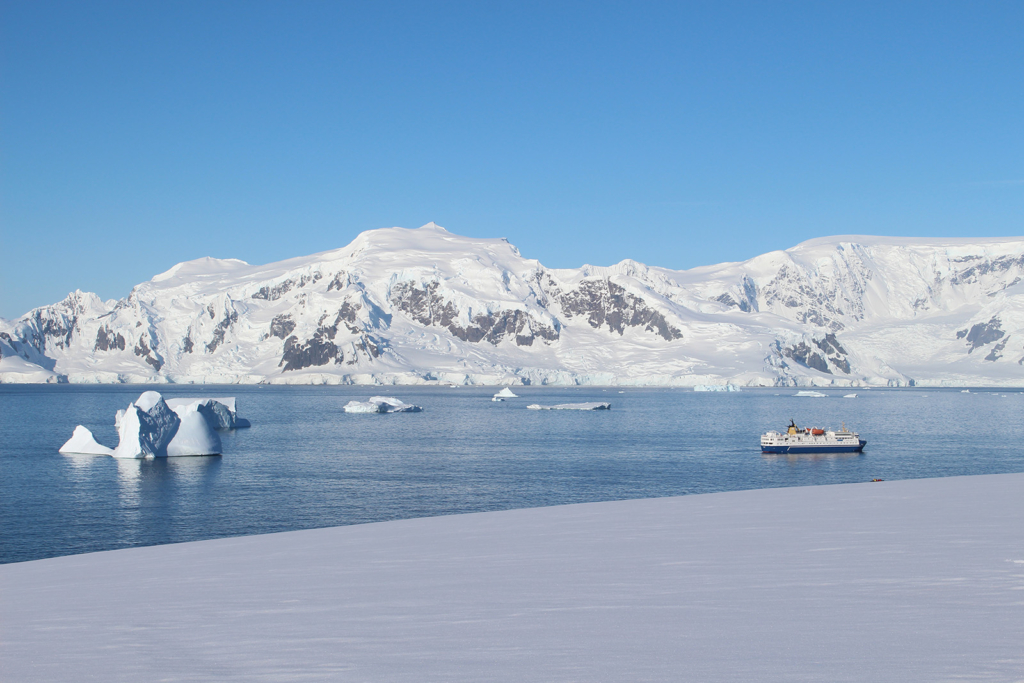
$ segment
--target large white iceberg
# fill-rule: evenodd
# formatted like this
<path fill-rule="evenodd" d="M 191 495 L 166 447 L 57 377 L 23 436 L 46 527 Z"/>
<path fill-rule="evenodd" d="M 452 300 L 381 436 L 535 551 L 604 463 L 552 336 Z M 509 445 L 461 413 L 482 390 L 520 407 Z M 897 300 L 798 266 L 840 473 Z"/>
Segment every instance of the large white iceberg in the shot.
<path fill-rule="evenodd" d="M 802 390 L 792 395 L 798 397 L 827 397 L 827 394 L 821 392 L 810 390 Z"/>
<path fill-rule="evenodd" d="M 343 407 L 343 411 L 347 413 L 385 413 L 408 412 L 421 412 L 423 409 L 419 406 L 405 403 L 397 398 L 389 397 L 375 396 L 366 401 L 359 401 L 353 400 L 349 402 Z"/>
<path fill-rule="evenodd" d="M 60 449 L 60 453 L 78 453 L 98 455 L 110 455 L 117 458 L 136 459 L 151 457 L 220 455 L 222 451 L 221 439 L 215 430 L 249 426 L 248 421 L 235 417 L 235 398 L 183 398 L 166 401 L 157 391 L 146 391 L 125 409 L 117 411 L 115 418 L 119 442 L 114 450 L 97 443 L 89 429 L 80 425 L 76 427 L 73 436 Z"/>
<path fill-rule="evenodd" d="M 518 396 L 512 392 L 510 388 L 504 387 L 502 390 L 495 394 L 494 393 L 494 398 L 518 398 Z"/>
<path fill-rule="evenodd" d="M 113 455 L 114 450 L 100 444 L 95 439 L 91 431 L 82 425 L 76 426 L 72 436 L 58 451 L 63 454 Z"/>
<path fill-rule="evenodd" d="M 600 410 L 608 410 L 612 407 L 610 403 L 594 402 L 587 402 L 583 403 L 576 403 L 558 404 L 550 406 L 545 406 L 537 404 L 528 405 L 527 408 L 533 410 L 579 410 L 583 411 Z"/>

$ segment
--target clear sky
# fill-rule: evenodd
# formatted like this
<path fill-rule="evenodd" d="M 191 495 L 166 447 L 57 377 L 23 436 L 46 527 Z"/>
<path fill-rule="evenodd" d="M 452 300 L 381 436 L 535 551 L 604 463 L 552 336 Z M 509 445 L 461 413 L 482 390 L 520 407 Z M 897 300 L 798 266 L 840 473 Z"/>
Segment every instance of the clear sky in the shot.
<path fill-rule="evenodd" d="M 0 316 L 11 318 L 82 288 L 115 298 L 177 262 L 207 255 L 262 263 L 343 246 L 362 230 L 436 222 L 459 234 L 508 238 L 526 255 L 554 268 L 609 264 L 628 258 L 675 269 L 744 258 L 825 235 L 995 236 L 1024 234 L 1024 2 L 627 2 L 379 3 L 357 2 L 1 2 L 0 22 Z"/>

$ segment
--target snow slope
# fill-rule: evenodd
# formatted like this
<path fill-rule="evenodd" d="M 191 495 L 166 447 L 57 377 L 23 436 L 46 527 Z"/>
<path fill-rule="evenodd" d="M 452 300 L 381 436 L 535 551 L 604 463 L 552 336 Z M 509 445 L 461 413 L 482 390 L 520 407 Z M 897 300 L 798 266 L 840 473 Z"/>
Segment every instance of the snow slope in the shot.
<path fill-rule="evenodd" d="M 95 553 L 0 566 L 0 671 L 11 681 L 97 681 L 268 681 L 325 680 L 382 681 L 817 681 L 848 682 L 1024 681 L 1024 506 L 1019 505 L 1024 473 L 735 492 L 429 518 Z"/>
<path fill-rule="evenodd" d="M 920 239 L 850 236 L 819 239 L 744 261 L 673 272 L 627 260 L 613 266 L 553 270 L 523 256 L 505 240 L 460 237 L 431 223 L 416 230 L 393 228 L 364 232 L 345 248 L 260 266 L 209 258 L 183 263 L 135 287 L 126 299 L 105 302 L 79 290 L 60 303 L 36 309 L 15 321 L 0 320 L 0 381 L 413 384 L 417 383 L 693 385 L 1024 385 L 1024 239 Z"/>

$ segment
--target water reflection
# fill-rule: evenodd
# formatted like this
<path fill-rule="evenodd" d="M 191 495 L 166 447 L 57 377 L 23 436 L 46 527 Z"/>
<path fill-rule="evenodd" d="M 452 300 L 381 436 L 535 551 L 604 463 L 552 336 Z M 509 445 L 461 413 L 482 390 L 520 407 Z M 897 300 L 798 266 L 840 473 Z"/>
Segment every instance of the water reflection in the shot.
<path fill-rule="evenodd" d="M 762 457 L 765 461 L 772 462 L 776 462 L 784 460 L 792 464 L 803 462 L 824 461 L 849 460 L 865 457 L 865 453 L 843 452 L 808 452 L 806 453 L 791 453 L 787 454 L 769 453 L 762 453 Z"/>

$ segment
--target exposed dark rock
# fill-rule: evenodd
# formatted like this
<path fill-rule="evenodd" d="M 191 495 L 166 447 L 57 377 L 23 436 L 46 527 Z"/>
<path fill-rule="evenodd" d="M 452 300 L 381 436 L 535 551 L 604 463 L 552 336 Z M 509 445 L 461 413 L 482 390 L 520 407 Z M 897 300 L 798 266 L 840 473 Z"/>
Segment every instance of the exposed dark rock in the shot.
<path fill-rule="evenodd" d="M 299 370 L 309 367 L 326 365 L 331 362 L 353 364 L 358 361 L 358 354 L 361 350 L 368 358 L 376 358 L 380 356 L 386 345 L 382 340 L 376 339 L 366 334 L 356 325 L 358 312 L 361 308 L 360 304 L 352 304 L 346 301 L 342 304 L 331 325 L 324 324 L 329 316 L 325 313 L 320 319 L 318 328 L 313 337 L 301 343 L 294 334 L 286 339 L 282 359 L 278 366 L 284 365 L 283 371 Z M 354 353 L 346 360 L 345 353 L 334 341 L 339 330 L 339 325 L 344 325 L 351 333 L 359 335 L 353 343 Z M 295 324 L 290 320 L 284 321 L 291 326 L 289 331 L 294 330 Z"/>
<path fill-rule="evenodd" d="M 328 285 L 327 290 L 329 292 L 335 289 L 342 290 L 350 283 L 350 279 L 345 271 L 339 271 Z"/>
<path fill-rule="evenodd" d="M 339 357 L 339 350 L 333 342 L 325 338 L 324 331 L 320 329 L 313 338 L 303 343 L 299 343 L 297 337 L 291 336 L 286 339 L 281 363 L 284 367 L 283 371 L 299 370 L 308 367 L 325 365 Z"/>
<path fill-rule="evenodd" d="M 192 353 L 194 349 L 194 345 L 193 342 L 189 336 L 185 336 L 182 342 L 183 351 L 186 353 Z"/>
<path fill-rule="evenodd" d="M 149 347 L 145 339 L 140 337 L 134 349 L 134 353 L 138 356 L 141 357 L 157 371 L 161 369 L 163 362 Z"/>
<path fill-rule="evenodd" d="M 839 354 L 846 355 L 847 353 L 838 341 L 834 333 L 827 333 L 823 339 L 813 341 L 816 346 L 827 354 Z"/>
<path fill-rule="evenodd" d="M 294 288 L 301 288 L 310 283 L 314 283 L 322 278 L 322 274 L 319 271 L 310 275 L 302 275 L 298 281 L 290 279 L 284 281 L 274 286 L 263 286 L 250 297 L 254 299 L 261 299 L 271 301 L 277 300 L 286 293 Z"/>
<path fill-rule="evenodd" d="M 233 311 L 215 326 L 212 341 L 205 345 L 208 353 L 214 352 L 219 345 L 223 342 L 227 331 L 238 319 L 238 312 Z"/>
<path fill-rule="evenodd" d="M 1024 257 L 1003 256 L 973 265 L 955 273 L 950 278 L 950 283 L 954 285 L 978 282 L 978 277 L 991 273 L 1004 272 L 1014 267 L 1024 267 Z M 953 262 L 967 262 L 981 259 L 981 257 L 975 256 L 956 260 Z"/>
<path fill-rule="evenodd" d="M 849 374 L 851 370 L 850 369 L 851 367 L 848 359 L 844 358 L 834 357 L 829 357 L 829 361 L 838 369 L 844 373 Z"/>
<path fill-rule="evenodd" d="M 275 317 L 271 322 L 270 331 L 270 336 L 278 337 L 283 340 L 287 338 L 291 333 L 295 329 L 296 325 L 290 314 L 284 314 Z"/>
<path fill-rule="evenodd" d="M 782 354 L 807 367 L 818 370 L 825 373 L 833 374 L 829 368 L 826 358 L 804 342 L 801 342 L 793 346 L 782 348 Z"/>
<path fill-rule="evenodd" d="M 958 339 L 965 337 L 969 345 L 968 354 L 980 347 L 998 340 L 1003 337 L 1005 333 L 1000 329 L 1001 325 L 1001 321 L 997 317 L 993 317 L 988 323 L 978 323 L 971 327 L 969 331 L 960 331 L 956 334 Z"/>
<path fill-rule="evenodd" d="M 551 341 L 557 340 L 559 336 L 558 330 L 532 319 L 528 312 L 518 309 L 474 316 L 470 324 L 464 327 L 458 324 L 459 312 L 455 305 L 437 294 L 437 283 L 429 283 L 422 288 L 408 282 L 397 284 L 392 290 L 391 299 L 395 306 L 421 324 L 427 326 L 437 326 L 445 328 L 456 338 L 474 343 L 484 340 L 495 345 L 506 339 L 510 339 L 520 346 L 531 346 L 535 338 Z"/>
<path fill-rule="evenodd" d="M 1002 357 L 1002 352 L 1006 346 L 1008 339 L 1008 337 L 994 346 L 983 360 L 990 361 L 995 361 Z"/>
<path fill-rule="evenodd" d="M 117 349 L 123 351 L 126 347 L 126 342 L 123 336 L 119 333 L 113 333 L 105 326 L 101 326 L 98 330 L 94 347 L 94 351 L 105 351 Z"/>
<path fill-rule="evenodd" d="M 647 331 L 655 333 L 669 341 L 682 338 L 682 332 L 669 324 L 663 315 L 648 306 L 644 300 L 629 293 L 622 287 L 605 279 L 603 280 L 586 280 L 580 283 L 577 289 L 558 296 L 563 313 L 570 317 L 579 316 L 586 316 L 590 325 L 596 329 L 606 324 L 610 330 L 622 335 L 626 327 L 642 327 Z"/>

